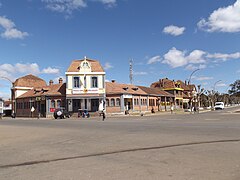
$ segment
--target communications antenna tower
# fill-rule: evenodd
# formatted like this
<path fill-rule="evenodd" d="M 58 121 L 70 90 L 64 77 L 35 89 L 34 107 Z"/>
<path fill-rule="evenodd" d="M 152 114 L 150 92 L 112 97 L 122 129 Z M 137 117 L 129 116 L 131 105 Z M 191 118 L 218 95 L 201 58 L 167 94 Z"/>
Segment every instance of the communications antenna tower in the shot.
<path fill-rule="evenodd" d="M 132 58 L 129 62 L 129 64 L 130 70 L 129 68 L 130 72 L 129 76 L 130 80 L 130 84 L 133 84 L 133 61 Z"/>

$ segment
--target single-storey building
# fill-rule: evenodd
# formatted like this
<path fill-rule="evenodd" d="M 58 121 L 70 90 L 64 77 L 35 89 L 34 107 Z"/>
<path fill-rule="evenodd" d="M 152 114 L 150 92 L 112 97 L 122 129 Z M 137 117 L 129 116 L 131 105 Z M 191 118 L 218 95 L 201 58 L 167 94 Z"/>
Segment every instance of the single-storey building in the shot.
<path fill-rule="evenodd" d="M 58 84 L 53 84 L 52 80 L 51 79 L 48 86 L 46 86 L 40 87 L 29 90 L 25 93 L 16 98 L 16 116 L 19 117 L 53 117 L 53 114 L 56 108 L 65 108 L 66 98 L 66 83 L 63 83 L 63 81 L 61 77 Z"/>
<path fill-rule="evenodd" d="M 130 111 L 131 112 L 141 112 L 150 111 L 154 108 L 154 111 L 160 111 L 164 110 L 165 111 L 170 108 L 170 105 L 171 101 L 174 101 L 174 96 L 164 91 L 152 88 L 150 88 L 142 86 L 137 86 L 130 84 L 125 84 L 117 83 L 117 82 L 113 80 L 112 82 L 106 82 L 106 109 L 107 113 L 126 113 Z"/>

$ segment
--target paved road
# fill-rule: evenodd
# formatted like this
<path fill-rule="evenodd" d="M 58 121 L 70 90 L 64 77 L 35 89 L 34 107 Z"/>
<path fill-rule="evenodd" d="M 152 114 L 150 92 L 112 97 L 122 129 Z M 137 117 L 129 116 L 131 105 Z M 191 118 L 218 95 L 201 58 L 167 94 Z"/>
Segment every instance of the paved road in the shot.
<path fill-rule="evenodd" d="M 155 116 L 121 117 L 108 118 L 103 122 L 100 118 L 56 120 L 16 119 L 6 119 L 0 121 L 0 179 L 92 179 L 96 180 L 121 179 L 167 179 L 188 180 L 192 179 L 197 180 L 210 180 L 214 179 L 221 180 L 240 180 L 240 113 L 234 113 L 235 108 L 229 108 L 222 111 L 216 111 L 197 114 L 163 114 Z"/>

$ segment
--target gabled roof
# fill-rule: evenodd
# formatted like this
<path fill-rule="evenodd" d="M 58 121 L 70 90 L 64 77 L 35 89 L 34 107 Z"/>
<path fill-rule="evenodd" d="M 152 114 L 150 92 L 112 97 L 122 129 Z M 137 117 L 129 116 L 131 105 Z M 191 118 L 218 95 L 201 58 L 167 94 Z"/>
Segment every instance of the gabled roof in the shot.
<path fill-rule="evenodd" d="M 46 82 L 42 79 L 38 77 L 31 74 L 24 76 L 17 79 L 16 80 L 13 84 L 15 88 L 16 87 L 32 87 L 30 88 L 34 87 L 32 88 L 37 87 L 41 87 L 46 86 Z"/>
<path fill-rule="evenodd" d="M 35 88 L 30 90 L 17 98 L 17 99 L 22 98 L 30 97 L 47 96 L 65 96 L 66 94 L 66 83 L 62 83 L 64 84 L 55 84 L 47 86 L 40 88 Z"/>
<path fill-rule="evenodd" d="M 187 84 L 180 80 L 176 81 L 179 82 L 181 87 L 182 88 L 186 91 L 191 91 L 196 90 L 196 86 L 193 84 Z"/>
<path fill-rule="evenodd" d="M 182 90 L 181 83 L 180 85 L 178 81 L 171 80 L 167 78 L 163 78 L 165 79 L 159 79 L 159 81 L 152 83 L 150 87 L 155 88 L 166 89 L 170 89 L 181 88 Z"/>
<path fill-rule="evenodd" d="M 85 60 L 91 63 L 91 72 L 104 72 L 104 70 L 101 65 L 99 61 L 95 60 L 87 59 Z M 70 65 L 67 71 L 68 72 L 79 72 L 80 68 L 81 61 L 82 63 L 84 60 L 84 59 L 82 60 L 73 60 Z"/>
<path fill-rule="evenodd" d="M 128 84 L 122 84 L 114 82 L 106 82 L 106 94 L 130 94 L 143 95 L 147 95 L 147 93 L 143 91 L 143 90 L 138 87 L 134 85 Z"/>
<path fill-rule="evenodd" d="M 163 90 L 161 90 L 158 88 L 153 88 L 142 86 L 137 86 L 149 95 L 160 96 L 173 97 L 175 96 Z"/>

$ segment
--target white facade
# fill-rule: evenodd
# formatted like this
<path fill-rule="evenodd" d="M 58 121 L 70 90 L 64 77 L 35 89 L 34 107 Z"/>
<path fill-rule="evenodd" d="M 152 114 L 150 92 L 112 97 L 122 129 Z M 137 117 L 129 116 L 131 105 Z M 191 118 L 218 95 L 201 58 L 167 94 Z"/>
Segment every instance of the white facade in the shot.
<path fill-rule="evenodd" d="M 81 109 L 83 110 L 85 109 L 89 111 L 94 111 L 92 112 L 98 111 L 99 103 L 103 100 L 105 99 L 105 72 L 93 72 L 92 67 L 92 62 L 96 66 L 97 63 L 93 60 L 87 60 L 86 58 L 83 60 L 79 60 L 79 66 L 77 71 L 71 72 L 66 72 L 66 89 L 67 107 L 68 111 L 73 112 L 77 112 Z"/>
<path fill-rule="evenodd" d="M 0 114 L 4 113 L 3 112 L 3 101 L 4 100 L 0 99 Z"/>

